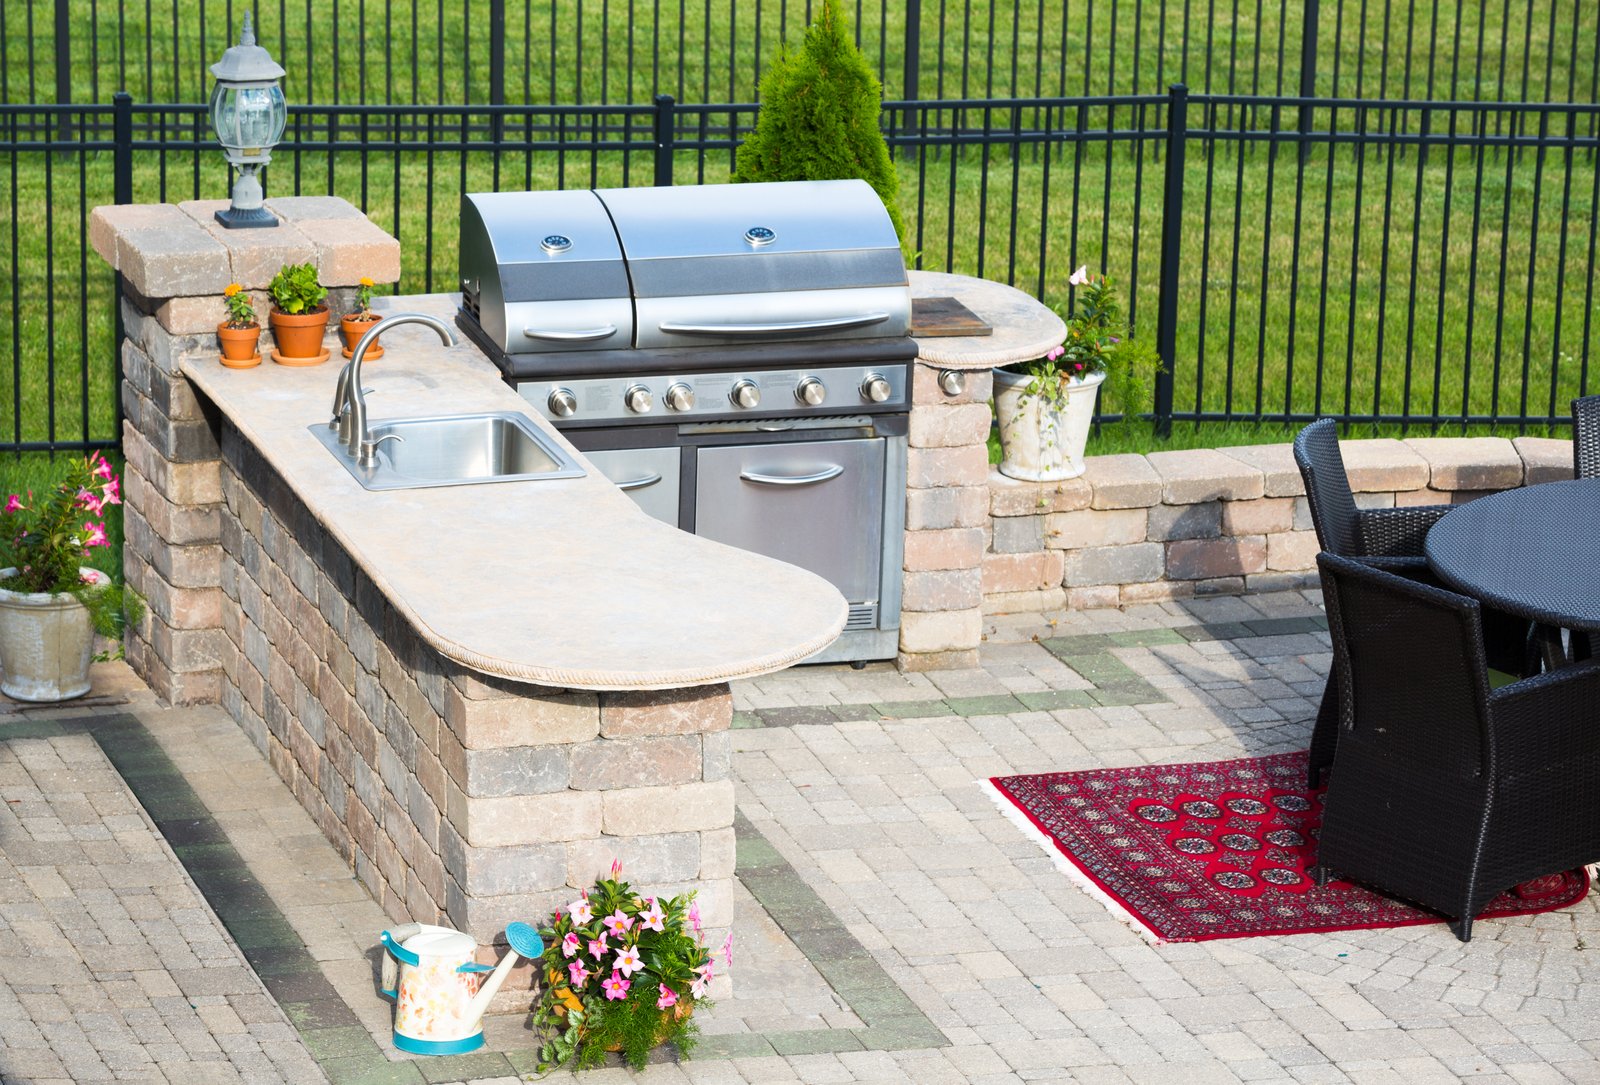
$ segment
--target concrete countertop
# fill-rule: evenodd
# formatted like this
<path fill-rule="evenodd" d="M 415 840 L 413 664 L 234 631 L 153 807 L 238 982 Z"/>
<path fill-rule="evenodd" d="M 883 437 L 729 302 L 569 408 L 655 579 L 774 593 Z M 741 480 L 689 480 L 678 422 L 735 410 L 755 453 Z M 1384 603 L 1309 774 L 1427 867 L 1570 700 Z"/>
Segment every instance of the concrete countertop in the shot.
<path fill-rule="evenodd" d="M 265 362 L 250 371 L 225 369 L 212 354 L 190 354 L 181 368 L 259 451 L 421 636 L 443 655 L 485 674 L 553 687 L 601 690 L 660 689 L 715 683 L 777 671 L 808 657 L 835 640 L 846 619 L 847 603 L 832 585 L 808 571 L 678 531 L 648 516 L 575 451 L 587 477 L 389 491 L 366 491 L 307 428 L 327 420 L 341 360 L 336 353 L 328 363 L 303 370 Z M 447 349 L 426 326 L 407 325 L 384 334 L 385 355 L 364 365 L 370 421 L 487 411 L 518 411 L 563 445 L 567 443 L 501 380 L 495 366 L 457 332 L 458 345 Z M 430 313 L 451 320 L 456 300 L 447 294 L 388 299 L 376 309 Z"/>
<path fill-rule="evenodd" d="M 911 270 L 908 274 L 913 297 L 954 297 L 993 328 L 992 335 L 918 338 L 918 362 L 935 367 L 966 370 L 990 369 L 1009 364 L 1037 359 L 1064 341 L 1066 330 L 1063 320 L 1054 311 L 1021 290 L 1000 283 L 958 274 Z"/>

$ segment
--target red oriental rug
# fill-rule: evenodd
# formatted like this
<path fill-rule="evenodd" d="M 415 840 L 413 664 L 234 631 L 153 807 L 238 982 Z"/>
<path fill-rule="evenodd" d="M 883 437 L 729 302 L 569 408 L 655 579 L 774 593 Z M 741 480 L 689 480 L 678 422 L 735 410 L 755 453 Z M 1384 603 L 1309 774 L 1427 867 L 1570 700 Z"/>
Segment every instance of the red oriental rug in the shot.
<path fill-rule="evenodd" d="M 1437 915 L 1348 882 L 1337 881 L 1320 888 L 1306 875 L 1314 860 L 1324 792 L 1306 789 L 1306 752 L 1229 761 L 1000 777 L 989 780 L 1002 811 L 1052 853 L 1066 872 L 1141 933 L 1154 941 L 1181 941 L 1376 928 L 1442 922 Z M 1494 899 L 1479 918 L 1515 916 L 1560 909 L 1581 900 L 1590 887 L 1586 869 L 1536 879 Z"/>

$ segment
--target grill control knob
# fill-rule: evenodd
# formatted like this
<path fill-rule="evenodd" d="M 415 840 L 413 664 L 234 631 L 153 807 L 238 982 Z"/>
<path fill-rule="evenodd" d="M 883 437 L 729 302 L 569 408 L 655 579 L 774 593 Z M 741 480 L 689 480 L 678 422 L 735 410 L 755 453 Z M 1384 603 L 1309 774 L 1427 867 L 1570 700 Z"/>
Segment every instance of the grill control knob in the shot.
<path fill-rule="evenodd" d="M 957 370 L 943 369 L 938 375 L 938 382 L 943 392 L 948 396 L 958 396 L 964 392 L 966 385 L 966 373 Z"/>
<path fill-rule="evenodd" d="M 564 418 L 573 415 L 576 410 L 576 400 L 574 395 L 568 388 L 555 388 L 549 395 L 547 402 L 548 409 L 553 416 Z"/>
<path fill-rule="evenodd" d="M 889 399 L 892 393 L 892 388 L 889 382 L 881 374 L 869 373 L 863 380 L 860 387 L 862 398 L 874 403 L 882 403 Z"/>
<path fill-rule="evenodd" d="M 730 399 L 737 407 L 748 409 L 756 407 L 760 401 L 760 391 L 758 387 L 752 380 L 742 379 L 735 382 L 730 392 Z"/>
<path fill-rule="evenodd" d="M 795 394 L 798 401 L 804 405 L 815 406 L 821 405 L 826 397 L 826 388 L 820 380 L 814 377 L 804 377 L 796 387 Z"/>
<path fill-rule="evenodd" d="M 624 393 L 624 402 L 628 409 L 635 413 L 647 413 L 653 408 L 653 398 L 649 389 L 641 385 L 633 385 Z"/>
<path fill-rule="evenodd" d="M 665 400 L 668 409 L 675 411 L 686 411 L 692 409 L 695 404 L 695 393 L 686 383 L 678 382 L 671 385 L 667 390 Z"/>

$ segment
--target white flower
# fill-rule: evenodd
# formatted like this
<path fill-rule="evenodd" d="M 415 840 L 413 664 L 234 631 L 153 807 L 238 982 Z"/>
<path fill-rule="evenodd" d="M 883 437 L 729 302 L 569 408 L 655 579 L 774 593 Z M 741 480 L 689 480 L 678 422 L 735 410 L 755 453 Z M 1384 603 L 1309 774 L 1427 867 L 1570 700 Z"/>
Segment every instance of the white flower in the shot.
<path fill-rule="evenodd" d="M 1089 276 L 1087 272 L 1087 264 L 1078 267 L 1069 278 L 1069 284 L 1075 286 L 1082 286 L 1089 284 Z"/>

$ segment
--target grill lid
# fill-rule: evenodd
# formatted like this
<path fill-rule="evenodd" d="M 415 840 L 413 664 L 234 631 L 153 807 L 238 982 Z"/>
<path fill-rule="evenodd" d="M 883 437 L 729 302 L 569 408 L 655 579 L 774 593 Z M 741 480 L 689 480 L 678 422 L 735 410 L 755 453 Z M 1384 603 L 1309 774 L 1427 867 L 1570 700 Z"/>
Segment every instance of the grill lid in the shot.
<path fill-rule="evenodd" d="M 486 272 L 494 271 L 502 303 L 628 297 L 629 283 L 616 233 L 605 208 L 590 190 L 563 190 L 531 194 L 514 192 L 469 194 L 462 197 L 461 262 L 464 280 L 477 273 L 479 290 L 473 291 L 471 282 L 462 283 L 465 291 L 484 293 Z"/>
<path fill-rule="evenodd" d="M 861 179 L 597 190 L 620 235 L 636 298 L 655 298 L 874 287 L 906 287 L 907 278 L 897 236 L 877 191 Z"/>

